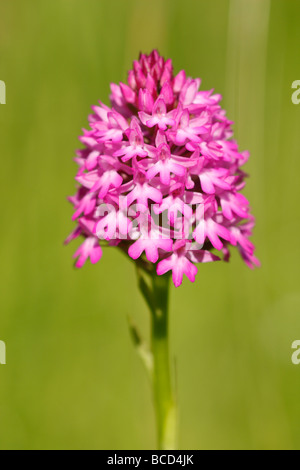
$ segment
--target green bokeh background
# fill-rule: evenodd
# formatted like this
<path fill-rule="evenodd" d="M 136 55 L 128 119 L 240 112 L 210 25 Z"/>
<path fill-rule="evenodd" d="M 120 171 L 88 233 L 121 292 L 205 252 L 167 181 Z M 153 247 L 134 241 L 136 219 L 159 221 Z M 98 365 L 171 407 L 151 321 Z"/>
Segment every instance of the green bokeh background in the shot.
<path fill-rule="evenodd" d="M 171 292 L 171 339 L 180 409 L 180 447 L 186 449 L 300 449 L 300 368 L 291 363 L 291 343 L 300 337 L 299 149 L 300 107 L 291 103 L 291 83 L 300 78 L 300 37 L 299 30 L 300 2 L 296 0 L 113 0 L 109 2 L 102 0 L 10 0 L 0 5 L 0 77 L 7 85 L 7 104 L 0 106 L 1 179 L 0 338 L 7 344 L 7 366 L 0 365 L 0 449 L 146 449 L 155 447 L 155 428 L 149 383 L 129 338 L 126 316 L 130 314 L 148 336 L 148 313 L 136 286 L 134 267 L 118 250 L 108 248 L 101 262 L 78 271 L 73 268 L 72 256 L 77 244 L 66 247 L 61 243 L 74 226 L 66 197 L 74 192 L 76 166 L 72 160 L 81 128 L 86 126 L 91 104 L 96 104 L 98 99 L 108 102 L 109 82 L 125 81 L 127 71 L 140 51 L 149 52 L 154 48 L 174 60 L 175 71 L 185 68 L 189 75 L 203 77 L 202 89 L 214 88 L 224 96 L 223 105 L 236 123 L 235 129 L 241 148 L 251 150 L 251 157 L 246 169 L 250 174 L 245 192 L 257 218 L 254 240 L 263 267 L 250 271 L 235 252 L 231 264 L 221 263 L 200 266 L 197 282 L 193 285 L 186 281 L 182 287 Z"/>

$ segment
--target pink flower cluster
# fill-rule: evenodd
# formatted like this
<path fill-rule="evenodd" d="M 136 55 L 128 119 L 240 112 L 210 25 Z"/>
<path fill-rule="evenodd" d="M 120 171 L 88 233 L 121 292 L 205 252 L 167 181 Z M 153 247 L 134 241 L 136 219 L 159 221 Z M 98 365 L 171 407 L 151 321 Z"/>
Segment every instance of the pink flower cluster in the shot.
<path fill-rule="evenodd" d="M 128 75 L 128 83 L 111 84 L 111 108 L 101 103 L 93 108 L 93 114 L 89 116 L 90 129 L 84 131 L 80 139 L 85 148 L 78 151 L 76 161 L 80 165 L 76 179 L 79 185 L 76 195 L 70 199 L 76 209 L 72 220 L 77 220 L 77 227 L 66 242 L 81 235 L 85 240 L 75 254 L 77 268 L 82 266 L 89 257 L 92 263 L 98 262 L 103 254 L 99 238 L 128 252 L 129 256 L 135 260 L 141 257 L 147 262 L 156 264 L 158 276 L 172 270 L 175 287 L 181 285 L 184 274 L 193 282 L 197 273 L 196 263 L 215 261 L 220 259 L 212 250 L 222 253 L 224 261 L 229 259 L 229 245 L 237 246 L 245 262 L 251 267 L 260 264 L 254 255 L 254 246 L 249 240 L 255 219 L 250 215 L 248 201 L 240 192 L 244 186 L 245 173 L 241 169 L 249 157 L 248 152 L 239 152 L 237 144 L 232 138 L 232 125 L 219 104 L 221 96 L 209 91 L 199 91 L 200 79 L 189 78 L 183 70 L 174 76 L 171 59 L 166 61 L 154 50 L 149 56 L 142 54 Z M 178 238 L 178 221 L 182 217 L 189 222 L 189 231 Z M 168 229 L 158 218 L 167 213 Z M 98 209 L 104 205 L 112 209 L 105 212 Z M 158 219 L 153 216 L 152 205 Z"/>

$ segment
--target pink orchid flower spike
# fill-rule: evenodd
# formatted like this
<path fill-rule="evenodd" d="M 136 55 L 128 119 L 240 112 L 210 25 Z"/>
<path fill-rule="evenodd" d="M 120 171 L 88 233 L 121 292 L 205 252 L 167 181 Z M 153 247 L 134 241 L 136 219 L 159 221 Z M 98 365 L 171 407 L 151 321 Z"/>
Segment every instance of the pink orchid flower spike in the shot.
<path fill-rule="evenodd" d="M 88 258 L 93 262 L 100 260 L 102 253 L 99 243 L 118 247 L 137 263 L 145 263 L 161 274 L 172 270 L 175 285 L 180 286 L 184 274 L 193 282 L 197 271 L 196 264 L 221 259 L 229 261 L 230 248 L 236 246 L 246 264 L 251 268 L 259 264 L 254 252 L 255 248 L 250 240 L 254 226 L 254 219 L 251 214 L 249 202 L 241 192 L 244 188 L 246 175 L 242 168 L 249 158 L 249 153 L 239 150 L 237 142 L 233 138 L 232 123 L 220 105 L 221 95 L 200 89 L 201 80 L 189 78 L 184 70 L 174 75 L 172 60 L 165 60 L 156 50 L 148 55 L 142 54 L 128 74 L 128 83 L 111 84 L 111 106 L 101 104 L 92 107 L 93 112 L 89 117 L 90 129 L 84 131 L 80 138 L 83 148 L 77 152 L 75 160 L 79 167 L 76 180 L 79 185 L 76 195 L 68 199 L 74 206 L 73 219 L 77 225 L 67 242 L 79 236 L 84 238 L 83 245 L 76 251 L 76 266 L 81 268 Z M 143 228 L 140 223 L 141 217 L 147 221 L 147 229 Z"/>

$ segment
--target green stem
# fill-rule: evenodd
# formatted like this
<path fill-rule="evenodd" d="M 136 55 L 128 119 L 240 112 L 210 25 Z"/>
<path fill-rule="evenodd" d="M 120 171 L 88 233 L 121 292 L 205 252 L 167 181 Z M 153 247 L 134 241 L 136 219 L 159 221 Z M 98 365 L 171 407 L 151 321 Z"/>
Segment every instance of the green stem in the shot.
<path fill-rule="evenodd" d="M 177 416 L 176 403 L 173 391 L 170 367 L 169 346 L 168 323 L 169 275 L 159 276 L 154 272 L 150 272 L 138 266 L 138 271 L 139 285 L 142 293 L 151 311 L 151 328 L 152 378 L 153 391 L 157 425 L 158 443 L 159 450 L 174 450 L 176 447 L 176 420 Z"/>
<path fill-rule="evenodd" d="M 156 306 L 152 314 L 152 336 L 153 372 L 153 383 L 154 399 L 157 421 L 158 443 L 160 450 L 170 450 L 175 449 L 176 431 L 176 411 L 175 400 L 173 394 L 171 378 L 169 352 L 168 323 L 168 298 L 169 276 L 163 277 L 155 276 L 153 281 L 154 287 L 155 302 Z"/>

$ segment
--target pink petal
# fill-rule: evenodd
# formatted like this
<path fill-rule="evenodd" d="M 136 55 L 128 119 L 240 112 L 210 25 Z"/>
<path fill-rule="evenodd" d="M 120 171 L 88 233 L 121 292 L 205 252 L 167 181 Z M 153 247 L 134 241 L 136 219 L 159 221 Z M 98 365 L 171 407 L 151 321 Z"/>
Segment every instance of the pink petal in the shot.
<path fill-rule="evenodd" d="M 136 95 L 134 91 L 127 85 L 123 83 L 120 83 L 120 88 L 125 99 L 128 103 L 130 103 L 134 104 L 136 100 Z"/>
<path fill-rule="evenodd" d="M 148 122 L 151 117 L 152 116 L 148 114 L 143 111 L 139 111 L 141 112 L 138 112 L 138 115 L 141 121 L 146 127 L 147 124 L 147 120 Z"/>
<path fill-rule="evenodd" d="M 140 89 L 139 94 L 139 108 L 142 112 L 151 113 L 152 113 L 154 102 L 152 97 L 148 89 L 143 89 L 145 90 Z"/>
<path fill-rule="evenodd" d="M 174 83 L 173 88 L 175 93 L 176 93 L 180 92 L 186 80 L 186 74 L 184 70 L 182 70 L 175 76 L 174 81 Z"/>
<path fill-rule="evenodd" d="M 198 268 L 186 258 L 183 258 L 181 261 L 182 265 L 182 269 L 183 273 L 187 276 L 190 281 L 190 282 L 194 282 L 198 271 Z M 175 286 L 177 287 L 175 283 L 174 281 Z"/>
<path fill-rule="evenodd" d="M 157 266 L 157 273 L 158 275 L 162 275 L 166 273 L 172 269 L 173 265 L 173 254 L 172 257 L 167 258 L 167 259 L 160 261 L 158 265 Z"/>
<path fill-rule="evenodd" d="M 133 259 L 135 260 L 139 258 L 142 254 L 144 250 L 144 244 L 143 240 L 139 239 L 129 247 L 128 252 L 129 256 Z"/>
<path fill-rule="evenodd" d="M 95 246 L 95 247 L 91 253 L 90 255 L 90 259 L 92 264 L 95 264 L 101 259 L 102 255 L 102 250 L 100 246 Z"/>

